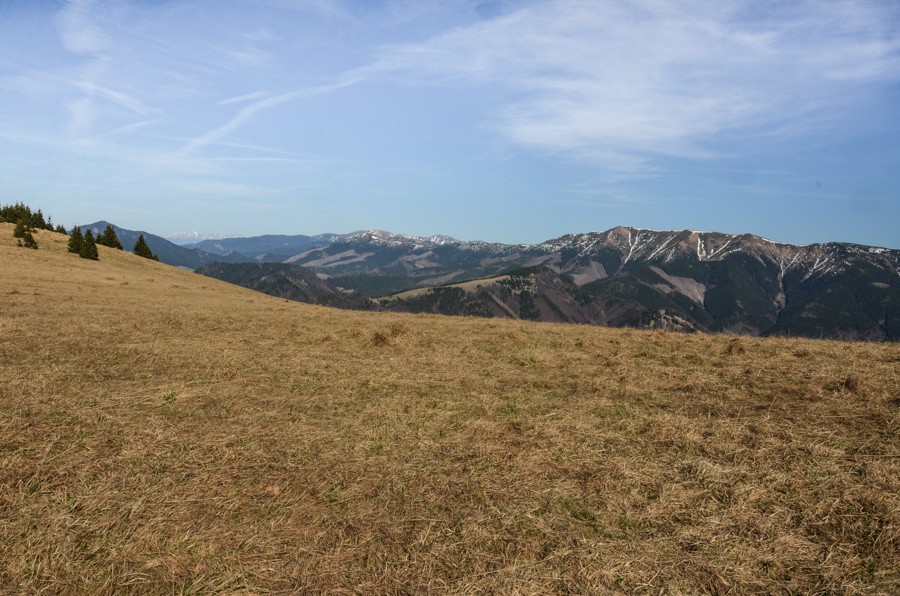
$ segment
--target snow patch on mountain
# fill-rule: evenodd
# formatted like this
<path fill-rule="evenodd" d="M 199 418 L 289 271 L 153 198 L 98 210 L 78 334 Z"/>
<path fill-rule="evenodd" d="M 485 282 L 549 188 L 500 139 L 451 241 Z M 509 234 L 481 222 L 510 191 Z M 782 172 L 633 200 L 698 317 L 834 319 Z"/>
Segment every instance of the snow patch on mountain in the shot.
<path fill-rule="evenodd" d="M 347 234 L 334 236 L 334 243 L 343 242 L 350 243 L 354 242 L 363 243 L 370 243 L 375 245 L 395 247 L 430 248 L 436 246 L 460 244 L 460 240 L 444 235 L 436 235 L 425 237 L 395 233 L 383 230 L 362 230 Z"/>
<path fill-rule="evenodd" d="M 175 232 L 164 237 L 166 239 L 175 244 L 182 245 L 191 244 L 205 240 L 219 240 L 229 238 L 235 238 L 239 235 L 231 234 L 225 234 L 194 231 L 187 231 L 185 232 Z"/>

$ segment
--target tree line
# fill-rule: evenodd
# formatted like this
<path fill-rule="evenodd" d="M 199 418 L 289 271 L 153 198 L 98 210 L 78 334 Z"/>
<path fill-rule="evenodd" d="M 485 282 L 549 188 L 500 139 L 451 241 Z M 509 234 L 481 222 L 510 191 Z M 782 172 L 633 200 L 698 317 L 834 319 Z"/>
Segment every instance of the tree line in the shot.
<path fill-rule="evenodd" d="M 112 225 L 108 224 L 103 232 L 94 237 L 92 229 L 83 230 L 77 225 L 73 227 L 70 235 L 62 224 L 54 226 L 50 217 L 45 218 L 40 209 L 34 211 L 28 206 L 21 202 L 13 204 L 0 206 L 0 222 L 15 223 L 13 236 L 18 239 L 18 246 L 37 250 L 38 246 L 33 234 L 39 230 L 45 230 L 69 236 L 68 251 L 90 260 L 99 260 L 98 245 L 120 250 L 124 249 Z M 158 257 L 153 253 L 141 233 L 131 252 L 139 256 L 157 261 Z"/>

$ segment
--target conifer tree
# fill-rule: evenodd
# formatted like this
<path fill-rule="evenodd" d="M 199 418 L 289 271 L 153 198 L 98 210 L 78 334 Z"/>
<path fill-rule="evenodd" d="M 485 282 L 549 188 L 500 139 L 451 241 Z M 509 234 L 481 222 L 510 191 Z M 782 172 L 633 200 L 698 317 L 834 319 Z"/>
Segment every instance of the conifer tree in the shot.
<path fill-rule="evenodd" d="M 122 246 L 113 227 L 108 223 L 103 233 L 103 234 L 98 237 L 97 243 L 108 247 L 123 250 Z"/>
<path fill-rule="evenodd" d="M 80 227 L 77 225 L 73 227 L 68 244 L 68 251 L 72 253 L 80 254 L 84 242 L 82 233 Z"/>
<path fill-rule="evenodd" d="M 68 236 L 68 232 L 62 224 L 56 225 L 55 232 L 63 234 Z"/>
<path fill-rule="evenodd" d="M 26 230 L 22 239 L 22 245 L 27 248 L 37 249 L 38 245 L 31 232 L 31 231 Z"/>
<path fill-rule="evenodd" d="M 4 221 L 10 223 L 16 223 L 20 219 L 24 219 L 27 224 L 32 220 L 32 213 L 29 207 L 20 202 L 12 205 L 5 205 L 0 208 L 0 221 Z"/>
<path fill-rule="evenodd" d="M 134 246 L 133 252 L 137 255 L 146 258 L 157 261 L 159 260 L 157 256 L 153 254 L 151 250 L 147 244 L 142 233 L 138 239 Z"/>
<path fill-rule="evenodd" d="M 37 211 L 31 214 L 30 227 L 36 229 L 45 229 L 46 225 L 42 212 L 39 208 Z"/>
<path fill-rule="evenodd" d="M 79 255 L 83 258 L 93 260 L 98 260 L 99 255 L 92 231 L 88 229 L 84 232 L 82 246 Z"/>
<path fill-rule="evenodd" d="M 0 205 L 0 222 L 17 223 L 20 219 L 24 220 L 26 228 L 32 231 L 42 229 L 53 230 L 52 222 L 49 216 L 45 220 L 42 210 L 32 211 L 30 207 L 20 202 L 9 205 Z"/>
<path fill-rule="evenodd" d="M 21 217 L 16 223 L 15 228 L 13 232 L 13 237 L 18 238 L 24 238 L 26 233 L 28 232 L 28 226 L 26 225 L 26 221 Z"/>

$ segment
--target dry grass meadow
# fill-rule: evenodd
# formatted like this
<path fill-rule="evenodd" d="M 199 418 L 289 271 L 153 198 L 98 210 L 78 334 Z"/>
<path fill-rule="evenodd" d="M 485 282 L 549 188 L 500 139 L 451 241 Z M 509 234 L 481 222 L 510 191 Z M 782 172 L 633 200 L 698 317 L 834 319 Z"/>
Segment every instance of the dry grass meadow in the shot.
<path fill-rule="evenodd" d="M 11 224 L 0 225 L 0 593 L 102 594 L 107 593 L 450 593 L 699 594 L 796 593 L 897 594 L 900 583 L 900 345 L 699 336 L 506 321 L 337 311 L 279 300 L 101 246 L 99 263 L 66 253 L 64 236 L 41 230 L 38 251 L 15 247 Z"/>

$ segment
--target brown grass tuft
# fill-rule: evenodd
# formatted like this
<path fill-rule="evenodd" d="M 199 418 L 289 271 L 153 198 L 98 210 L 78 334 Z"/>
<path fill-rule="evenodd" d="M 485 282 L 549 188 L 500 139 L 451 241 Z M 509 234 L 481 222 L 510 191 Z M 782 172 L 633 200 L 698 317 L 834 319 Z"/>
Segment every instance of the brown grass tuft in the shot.
<path fill-rule="evenodd" d="M 847 374 L 841 382 L 840 387 L 844 390 L 854 393 L 858 392 L 860 389 L 861 381 L 856 375 L 851 373 L 852 374 Z"/>
<path fill-rule="evenodd" d="M 740 339 L 734 338 L 729 341 L 725 350 L 726 355 L 742 355 L 746 353 L 746 351 Z"/>
<path fill-rule="evenodd" d="M 388 335 L 380 331 L 377 331 L 372 334 L 371 339 L 371 344 L 375 346 L 385 346 L 390 345 L 391 342 L 389 333 Z"/>

